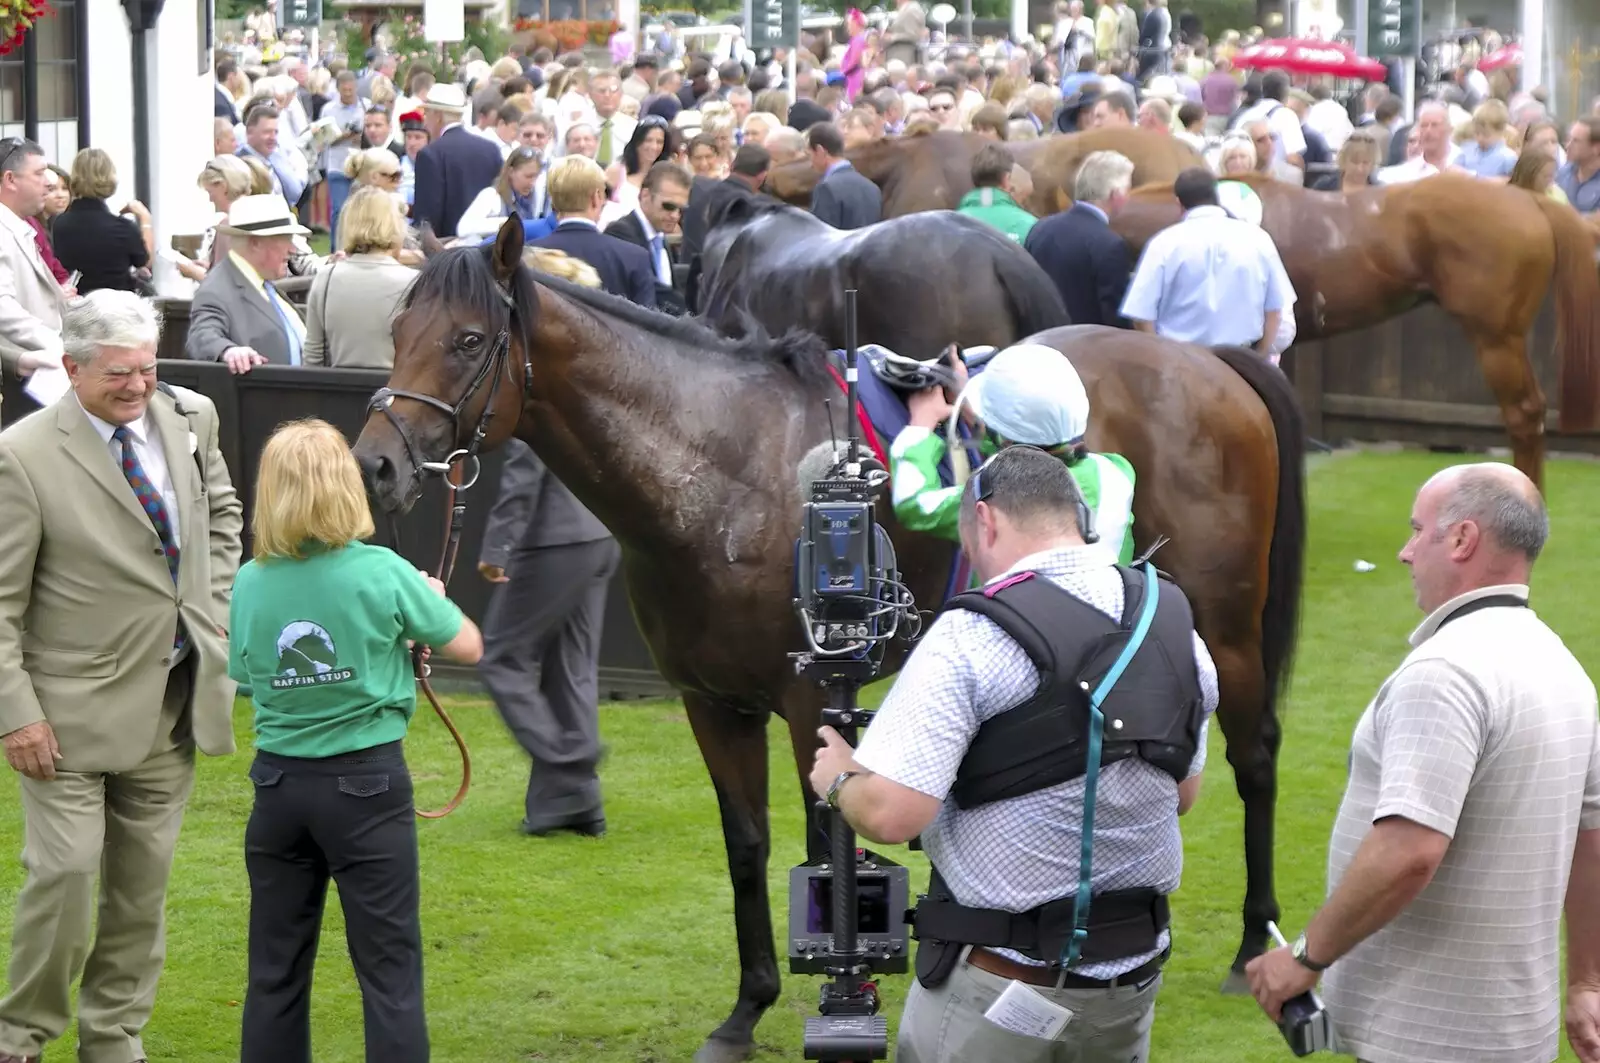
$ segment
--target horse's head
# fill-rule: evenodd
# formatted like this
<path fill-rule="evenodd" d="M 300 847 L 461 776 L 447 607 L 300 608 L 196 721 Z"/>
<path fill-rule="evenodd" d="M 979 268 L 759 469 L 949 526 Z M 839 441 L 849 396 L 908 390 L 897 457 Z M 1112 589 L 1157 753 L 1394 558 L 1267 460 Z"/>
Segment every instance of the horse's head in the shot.
<path fill-rule="evenodd" d="M 532 313 L 536 303 L 529 274 L 521 262 L 523 236 L 520 219 L 513 217 L 503 226 L 493 246 L 456 248 L 431 254 L 408 293 L 393 326 L 395 361 L 388 385 L 373 397 L 367 422 L 353 449 L 379 507 L 386 512 L 405 511 L 420 497 L 425 472 L 446 472 L 453 461 L 471 459 L 509 439 L 517 424 L 532 376 L 528 363 Z M 466 481 L 476 477 L 475 467 L 461 471 Z"/>

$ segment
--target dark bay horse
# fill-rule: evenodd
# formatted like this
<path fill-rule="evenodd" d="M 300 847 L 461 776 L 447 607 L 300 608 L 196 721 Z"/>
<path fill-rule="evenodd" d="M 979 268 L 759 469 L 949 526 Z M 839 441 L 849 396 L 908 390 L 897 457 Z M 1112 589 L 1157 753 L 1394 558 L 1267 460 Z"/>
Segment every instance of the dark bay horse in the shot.
<path fill-rule="evenodd" d="M 930 212 L 888 220 L 862 229 L 841 231 L 795 207 L 743 198 L 726 200 L 723 212 L 710 218 L 697 284 L 697 310 L 707 322 L 725 332 L 738 329 L 742 314 L 752 315 L 774 336 L 798 327 L 815 332 L 833 348 L 845 347 L 845 291 L 858 289 L 858 337 L 862 343 L 878 343 L 908 357 L 935 358 L 949 343 L 1006 345 L 1035 332 L 1071 322 L 1055 285 L 1023 248 L 985 223 L 951 212 Z"/>
<path fill-rule="evenodd" d="M 1474 344 L 1480 366 L 1503 414 L 1517 468 L 1541 485 L 1546 405 L 1526 350 L 1526 338 L 1547 294 L 1554 295 L 1561 349 L 1560 424 L 1562 432 L 1590 432 L 1600 428 L 1600 287 L 1591 232 L 1573 208 L 1521 189 L 1450 173 L 1410 183 L 1367 189 L 1352 195 L 1311 191 L 1269 179 L 1247 179 L 1263 202 L 1263 227 L 1273 237 L 1297 294 L 1297 339 L 1311 339 L 1372 326 L 1432 299 L 1461 323 Z M 1137 248 L 1182 215 L 1169 185 L 1137 188 L 1112 226 Z"/>
<path fill-rule="evenodd" d="M 840 394 L 822 366 L 823 346 L 809 337 L 727 339 L 693 321 L 656 314 L 610 296 L 533 273 L 521 263 L 521 227 L 513 224 L 490 247 L 454 249 L 428 258 L 394 326 L 397 356 L 389 385 L 403 393 L 373 411 L 354 449 L 382 509 L 414 505 L 420 491 L 419 462 L 441 460 L 483 427 L 491 448 L 514 434 L 530 443 L 561 479 L 617 536 L 636 618 L 663 675 L 679 689 L 716 792 L 727 846 L 741 974 L 736 1005 L 695 1057 L 704 1063 L 744 1059 L 753 1051 L 755 1024 L 779 994 L 779 972 L 767 887 L 769 851 L 767 721 L 773 711 L 787 718 L 804 802 L 821 706 L 817 691 L 796 677 L 786 654 L 799 648 L 792 599 L 793 542 L 800 511 L 796 466 L 831 431 L 825 403 Z M 1045 334 L 1079 363 L 1095 404 L 1091 444 L 1120 449 L 1140 471 L 1135 508 L 1142 544 L 1161 531 L 1175 536 L 1160 558 L 1190 594 L 1224 684 L 1229 754 L 1248 796 L 1254 844 L 1270 847 L 1276 691 L 1292 652 L 1304 540 L 1301 425 L 1287 382 L 1246 351 L 1184 347 L 1137 334 L 1083 327 Z M 925 609 L 938 606 L 954 546 L 892 528 L 905 578 Z M 1274 917 L 1270 856 L 1252 864 L 1243 959 L 1262 951 L 1265 919 Z"/>
<path fill-rule="evenodd" d="M 883 217 L 889 218 L 931 210 L 954 209 L 972 185 L 970 173 L 973 155 L 989 141 L 975 133 L 940 132 L 881 139 L 847 153 L 853 167 L 879 185 L 883 193 Z M 1006 146 L 1033 180 L 1033 196 L 1023 205 L 1042 217 L 1063 209 L 1072 202 L 1072 184 L 1084 157 L 1097 150 L 1115 150 L 1135 163 L 1134 183 L 1170 182 L 1184 169 L 1204 162 L 1190 146 L 1171 136 L 1136 128 L 1120 128 L 1010 142 Z M 806 160 L 772 169 L 763 190 L 792 205 L 807 208 L 819 175 Z"/>

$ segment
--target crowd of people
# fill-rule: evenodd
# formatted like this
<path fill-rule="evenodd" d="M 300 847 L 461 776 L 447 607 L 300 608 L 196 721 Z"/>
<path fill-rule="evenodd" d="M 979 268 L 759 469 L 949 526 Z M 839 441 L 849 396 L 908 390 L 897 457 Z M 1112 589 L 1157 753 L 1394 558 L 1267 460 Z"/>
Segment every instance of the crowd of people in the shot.
<path fill-rule="evenodd" d="M 0 358 L 19 377 L 61 369 L 68 393 L 0 436 L 0 536 L 0 726 L 8 762 L 23 776 L 29 881 L 17 901 L 10 996 L 0 1003 L 0 1063 L 31 1063 L 66 1027 L 80 974 L 79 1035 L 97 1058 L 139 1060 L 159 973 L 165 884 L 196 753 L 231 753 L 229 675 L 254 698 L 256 803 L 245 839 L 252 905 L 243 1059 L 309 1059 L 309 982 L 326 882 L 337 879 L 366 1000 L 372 1058 L 426 1060 L 415 839 L 402 739 L 411 713 L 410 640 L 478 667 L 499 711 L 532 760 L 521 830 L 604 835 L 595 677 L 607 590 L 621 553 L 610 534 L 526 447 L 513 447 L 477 571 L 502 591 L 479 634 L 423 575 L 376 547 L 359 473 L 339 432 L 319 422 L 285 426 L 267 446 L 256 481 L 253 561 L 240 568 L 242 512 L 217 446 L 217 410 L 200 395 L 157 392 L 151 266 L 166 255 L 194 285 L 185 353 L 244 375 L 260 365 L 392 368 L 391 320 L 435 242 L 474 247 L 519 224 L 536 269 L 674 315 L 693 309 L 695 261 L 730 202 L 758 199 L 779 167 L 814 172 L 811 213 L 839 230 L 880 221 L 884 192 L 849 161 L 871 142 L 963 131 L 984 138 L 958 209 L 1018 243 L 1056 285 L 1074 323 L 1120 326 L 1188 342 L 1250 346 L 1272 361 L 1294 341 L 1296 292 L 1239 174 L 1350 193 L 1457 171 L 1600 211 L 1600 117 L 1576 117 L 1563 139 L 1540 93 L 1479 72 L 1472 55 L 1409 116 L 1386 84 L 1338 99 L 1333 81 L 1237 70 L 1231 61 L 1260 31 L 1208 39 L 1173 22 L 1165 1 L 1060 4 L 1048 39 L 934 49 L 919 0 L 902 0 L 882 31 L 856 10 L 797 57 L 791 85 L 783 52 L 742 61 L 614 41 L 607 61 L 515 45 L 504 57 L 471 57 L 450 80 L 377 48 L 363 56 L 253 55 L 216 65 L 214 152 L 195 179 L 215 214 L 188 254 L 156 247 L 151 212 L 134 200 L 113 211 L 119 176 L 107 152 L 86 148 L 63 170 L 21 137 L 0 148 Z M 1511 472 L 1472 467 L 1424 486 L 1405 552 L 1427 620 L 1358 732 L 1329 903 L 1296 945 L 1251 965 L 1253 989 L 1270 1014 L 1327 968 L 1346 1039 L 1369 1063 L 1494 1058 L 1544 1062 L 1554 1041 L 1555 943 L 1567 868 L 1586 886 L 1600 877 L 1600 767 L 1593 685 L 1523 604 L 1548 525 L 1537 489 Z M 1060 353 L 1026 343 L 998 354 L 964 412 L 937 387 L 909 397 L 909 425 L 891 447 L 896 510 L 907 524 L 961 542 L 985 582 L 1038 573 L 1114 626 L 1125 609 L 1135 471 L 1122 455 L 1083 453 L 1088 397 Z M 889 842 L 924 834 L 951 904 L 1027 914 L 1059 902 L 1057 851 L 1083 824 L 1049 804 L 1083 791 L 1033 789 L 993 815 L 944 803 L 971 731 L 1034 697 L 1037 679 L 1007 628 L 959 609 L 934 626 L 857 753 L 826 737 L 812 782 L 867 837 Z M 1057 1034 L 1087 1058 L 1146 1059 L 1152 1010 L 1172 938 L 1148 902 L 1127 948 L 1068 973 L 1035 949 L 958 941 L 918 983 L 902 1024 L 900 1059 L 949 1059 L 951 1030 L 1013 1060 L 1060 1058 L 1047 1043 L 1031 1056 L 984 1024 L 984 1009 L 1015 982 L 1088 1019 Z M 1160 697 L 1183 703 L 1188 737 L 1170 764 L 1118 763 L 1105 777 L 1125 850 L 1095 871 L 1097 889 L 1171 892 L 1182 864 L 1177 818 L 1197 800 L 1217 668 L 1186 620 L 1155 636 L 1175 669 Z M 1112 150 L 1083 159 L 1070 208 L 1040 219 L 1026 207 L 1030 178 L 1007 145 L 1057 133 L 1135 126 L 1196 149 L 1172 190 L 1185 214 L 1135 255 L 1111 226 L 1133 189 L 1134 162 Z M 1545 833 L 1537 909 L 1518 925 L 1544 962 L 1489 956 L 1521 979 L 1481 1010 L 1482 986 L 1450 982 L 1477 920 L 1514 877 L 1503 820 L 1474 802 L 1485 787 L 1514 792 Z M 1600 940 L 1590 913 L 1571 904 L 1573 1041 L 1585 1063 L 1600 1061 Z M 939 425 L 960 416 L 986 428 L 991 460 L 967 484 L 941 484 Z M 105 704 L 127 714 L 115 743 L 88 710 Z M 1505 667 L 1507 645 L 1541 664 L 1536 681 Z M 1430 734 L 1433 704 L 1448 706 L 1449 742 Z M 90 930 L 95 873 L 102 873 L 100 926 Z"/>

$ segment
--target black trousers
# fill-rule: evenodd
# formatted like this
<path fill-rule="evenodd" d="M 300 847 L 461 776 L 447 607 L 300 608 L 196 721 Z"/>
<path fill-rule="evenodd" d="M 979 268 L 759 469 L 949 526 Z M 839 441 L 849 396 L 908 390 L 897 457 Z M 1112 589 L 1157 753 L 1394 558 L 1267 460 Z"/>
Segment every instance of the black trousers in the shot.
<path fill-rule="evenodd" d="M 399 741 L 334 758 L 311 760 L 258 752 L 250 771 L 256 797 L 245 835 L 246 864 L 251 886 L 247 990 L 243 1011 L 242 1063 L 310 1063 L 310 1003 L 313 970 L 329 878 L 338 883 L 349 951 L 363 996 L 367 1063 L 427 1063 L 429 1048 L 423 1004 L 418 859 L 412 784 Z"/>

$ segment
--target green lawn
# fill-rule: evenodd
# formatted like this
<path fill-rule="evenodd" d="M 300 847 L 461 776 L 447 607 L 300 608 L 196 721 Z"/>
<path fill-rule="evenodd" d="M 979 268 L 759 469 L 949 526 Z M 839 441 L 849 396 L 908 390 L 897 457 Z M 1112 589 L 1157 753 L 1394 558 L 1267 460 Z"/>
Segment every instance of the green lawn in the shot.
<path fill-rule="evenodd" d="M 474 749 L 477 786 L 462 810 L 445 821 L 421 824 L 429 1010 L 437 1063 L 518 1063 L 531 1060 L 630 1063 L 685 1060 L 731 1005 L 737 979 L 730 896 L 713 795 L 679 705 L 656 702 L 606 706 L 601 721 L 612 753 L 604 768 L 610 834 L 604 839 L 527 839 L 516 832 L 526 767 L 489 707 L 459 698 L 454 707 Z M 1402 654 L 1416 614 L 1405 569 L 1393 559 L 1405 537 L 1412 492 L 1429 473 L 1452 460 L 1437 455 L 1365 453 L 1320 460 L 1312 473 L 1312 534 L 1302 646 L 1286 718 L 1279 817 L 1279 893 L 1287 932 L 1296 932 L 1321 895 L 1326 841 L 1342 787 L 1349 733 L 1366 700 Z M 146 1044 L 155 1063 L 219 1063 L 235 1059 L 244 974 L 247 895 L 240 841 L 250 797 L 244 755 L 204 761 L 180 846 L 170 899 L 168 966 Z M 1184 824 L 1188 866 L 1175 903 L 1175 954 L 1158 1007 L 1155 1058 L 1189 1063 L 1246 1063 L 1289 1058 L 1274 1028 L 1245 999 L 1220 997 L 1216 990 L 1237 945 L 1243 876 L 1241 811 L 1216 729 L 1206 794 Z M 1592 668 L 1600 664 L 1600 620 L 1590 601 L 1589 543 L 1600 529 L 1600 464 L 1562 462 L 1548 468 L 1555 534 L 1538 571 L 1534 603 Z M 329 916 L 314 1008 L 318 1060 L 347 1063 L 362 1059 L 360 1006 L 335 909 Z M 799 801 L 782 725 L 773 725 L 775 844 L 770 876 L 775 910 L 782 912 L 787 867 L 802 855 Z M 420 717 L 408 748 L 423 804 L 440 804 L 455 785 L 454 751 L 436 720 Z M 802 1018 L 815 1007 L 816 979 L 786 978 L 783 999 L 758 1029 L 765 1060 L 798 1059 Z M 13 801 L 0 817 L 0 850 L 19 851 L 21 820 Z M 22 872 L 12 861 L 0 868 L 0 904 L 8 909 Z M 891 1024 L 900 1010 L 906 978 L 885 980 Z M 240 749 L 248 747 L 247 705 L 238 714 Z M 1352 570 L 1357 558 L 1379 565 L 1367 575 Z"/>

